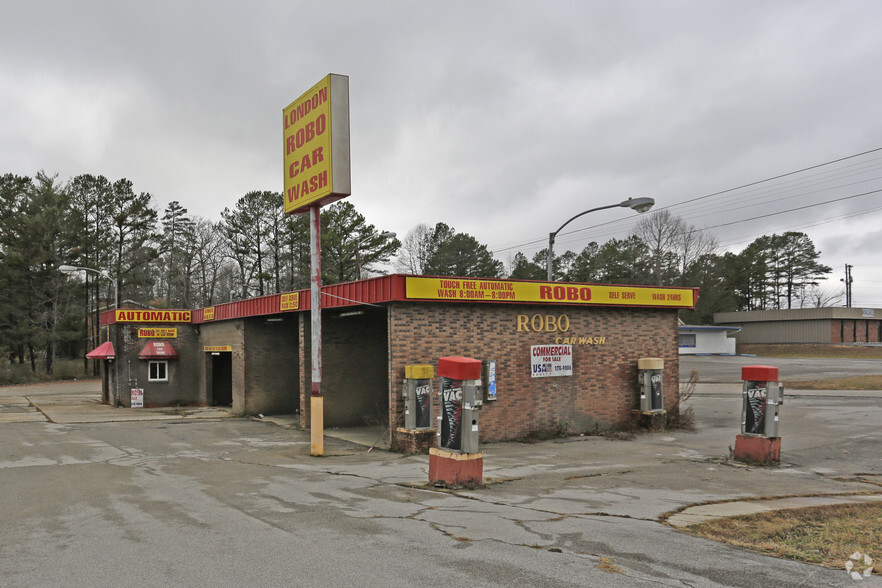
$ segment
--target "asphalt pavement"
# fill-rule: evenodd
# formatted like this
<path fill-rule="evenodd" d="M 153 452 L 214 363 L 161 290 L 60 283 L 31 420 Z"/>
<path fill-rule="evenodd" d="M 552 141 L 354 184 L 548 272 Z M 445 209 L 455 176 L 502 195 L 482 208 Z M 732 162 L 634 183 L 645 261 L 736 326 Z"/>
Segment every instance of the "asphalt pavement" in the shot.
<path fill-rule="evenodd" d="M 847 572 L 777 559 L 692 536 L 678 529 L 707 519 L 780 508 L 882 499 L 882 431 L 882 392 L 787 391 L 781 414 L 782 462 L 774 467 L 745 466 L 729 459 L 740 424 L 741 384 L 715 367 L 716 357 L 682 360 L 681 374 L 697 368 L 703 377 L 691 400 L 698 430 L 639 434 L 631 440 L 586 436 L 531 443 L 484 444 L 484 486 L 453 491 L 429 486 L 427 456 L 403 456 L 383 450 L 383 429 L 327 431 L 324 458 L 311 457 L 309 432 L 292 427 L 293 420 L 237 418 L 220 409 L 124 409 L 99 405 L 97 382 L 0 388 L 0 536 L 0 581 L 7 586 L 137 586 L 165 584 L 192 586 L 356 585 L 412 586 L 440 583 L 449 586 L 853 586 Z M 865 550 L 878 561 L 882 558 L 882 539 L 870 537 Z M 882 585 L 876 575 L 860 585 Z"/>

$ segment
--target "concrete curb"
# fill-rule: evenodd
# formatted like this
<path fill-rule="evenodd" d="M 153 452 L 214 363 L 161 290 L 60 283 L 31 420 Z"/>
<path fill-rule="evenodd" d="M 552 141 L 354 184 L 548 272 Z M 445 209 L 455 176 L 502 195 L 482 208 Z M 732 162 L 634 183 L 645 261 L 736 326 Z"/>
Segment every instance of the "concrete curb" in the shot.
<path fill-rule="evenodd" d="M 662 521 L 673 527 L 682 528 L 722 518 L 756 514 L 763 512 L 843 504 L 882 502 L 882 492 L 875 494 L 862 494 L 810 496 L 730 501 L 697 505 L 688 507 L 667 517 L 662 517 Z"/>

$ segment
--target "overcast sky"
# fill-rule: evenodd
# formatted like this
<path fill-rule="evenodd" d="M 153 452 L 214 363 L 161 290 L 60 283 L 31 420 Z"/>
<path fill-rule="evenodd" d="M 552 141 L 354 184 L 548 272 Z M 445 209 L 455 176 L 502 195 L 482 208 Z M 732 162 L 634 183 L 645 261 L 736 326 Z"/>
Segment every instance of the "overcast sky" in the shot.
<path fill-rule="evenodd" d="M 41 169 L 65 181 L 83 172 L 133 180 L 136 191 L 152 193 L 159 209 L 176 199 L 192 214 L 218 220 L 221 211 L 250 190 L 282 191 L 282 109 L 330 72 L 350 76 L 352 203 L 376 227 L 405 235 L 415 224 L 443 222 L 486 243 L 506 265 L 517 250 L 531 255 L 547 244 L 548 233 L 579 211 L 646 195 L 696 227 L 709 229 L 728 250 L 739 250 L 759 235 L 798 229 L 810 235 L 833 271 L 829 287 L 839 288 L 846 262 L 854 266 L 854 306 L 882 305 L 882 191 L 882 133 L 882 1 L 574 1 L 570 2 L 262 1 L 3 1 L 0 25 L 0 172 L 32 176 Z M 580 250 L 590 241 L 625 236 L 639 217 L 625 208 L 583 216 L 560 233 L 555 251 Z M 865 152 L 870 153 L 770 182 L 695 200 L 747 184 Z"/>

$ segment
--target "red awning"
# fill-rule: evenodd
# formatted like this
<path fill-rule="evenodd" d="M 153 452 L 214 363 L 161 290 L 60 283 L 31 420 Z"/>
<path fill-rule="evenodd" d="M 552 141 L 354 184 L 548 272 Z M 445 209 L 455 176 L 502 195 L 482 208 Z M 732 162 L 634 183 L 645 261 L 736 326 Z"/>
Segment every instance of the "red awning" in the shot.
<path fill-rule="evenodd" d="M 110 360 L 115 359 L 115 351 L 112 342 L 106 341 L 87 354 L 85 358 L 92 359 L 99 359 Z"/>
<path fill-rule="evenodd" d="M 169 342 L 159 341 L 149 341 L 144 347 L 138 355 L 139 359 L 167 359 L 176 358 L 179 356 Z"/>

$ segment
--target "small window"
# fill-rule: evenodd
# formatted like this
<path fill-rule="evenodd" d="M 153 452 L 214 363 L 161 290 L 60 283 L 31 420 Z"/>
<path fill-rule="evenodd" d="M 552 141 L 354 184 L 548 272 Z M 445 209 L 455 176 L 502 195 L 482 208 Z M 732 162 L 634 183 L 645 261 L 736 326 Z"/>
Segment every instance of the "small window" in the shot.
<path fill-rule="evenodd" d="M 688 347 L 692 348 L 696 347 L 696 336 L 693 332 L 693 334 L 679 334 L 679 347 Z"/>
<path fill-rule="evenodd" d="M 148 368 L 148 381 L 154 382 L 159 381 L 168 381 L 167 361 L 149 361 Z"/>

